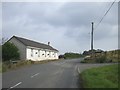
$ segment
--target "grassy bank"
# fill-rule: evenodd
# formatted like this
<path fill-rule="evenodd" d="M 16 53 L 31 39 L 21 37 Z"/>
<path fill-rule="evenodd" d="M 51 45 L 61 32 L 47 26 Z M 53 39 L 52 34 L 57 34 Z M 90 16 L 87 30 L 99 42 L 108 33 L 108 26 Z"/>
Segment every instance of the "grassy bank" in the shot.
<path fill-rule="evenodd" d="M 120 58 L 119 60 L 120 54 L 120 50 L 111 50 L 113 51 L 108 51 L 100 53 L 95 53 L 92 55 L 88 55 L 89 57 L 84 58 L 84 60 L 80 62 L 83 63 L 112 63 L 110 62 L 115 63 L 116 63 L 120 62 Z"/>
<path fill-rule="evenodd" d="M 3 67 L 1 69 L 0 67 L 1 72 L 5 72 L 9 70 L 12 70 L 20 68 L 26 66 L 36 64 L 41 64 L 54 61 L 58 61 L 58 59 L 56 60 L 49 60 L 37 61 L 33 61 L 27 60 L 29 61 L 25 60 L 22 60 L 18 62 L 13 64 L 14 63 L 7 62 L 3 62 L 1 66 Z"/>
<path fill-rule="evenodd" d="M 0 63 L 0 74 L 2 71 L 2 63 Z"/>
<path fill-rule="evenodd" d="M 81 73 L 81 75 L 83 82 L 83 87 L 86 88 L 118 88 L 118 65 L 116 64 L 114 65 L 104 66 L 102 67 L 94 68 L 86 70 Z"/>

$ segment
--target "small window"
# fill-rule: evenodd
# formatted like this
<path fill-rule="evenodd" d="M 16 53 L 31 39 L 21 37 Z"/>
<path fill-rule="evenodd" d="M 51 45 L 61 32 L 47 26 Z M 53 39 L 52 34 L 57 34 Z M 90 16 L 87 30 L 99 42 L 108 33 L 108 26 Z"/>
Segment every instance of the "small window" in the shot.
<path fill-rule="evenodd" d="M 38 57 L 40 57 L 40 50 L 38 50 Z"/>
<path fill-rule="evenodd" d="M 37 55 L 37 52 L 36 53 Z"/>
<path fill-rule="evenodd" d="M 47 53 L 45 50 L 45 56 L 46 58 Z"/>
<path fill-rule="evenodd" d="M 49 52 L 49 57 L 51 57 L 51 52 Z"/>
<path fill-rule="evenodd" d="M 33 49 L 31 49 L 31 57 L 33 57 Z"/>

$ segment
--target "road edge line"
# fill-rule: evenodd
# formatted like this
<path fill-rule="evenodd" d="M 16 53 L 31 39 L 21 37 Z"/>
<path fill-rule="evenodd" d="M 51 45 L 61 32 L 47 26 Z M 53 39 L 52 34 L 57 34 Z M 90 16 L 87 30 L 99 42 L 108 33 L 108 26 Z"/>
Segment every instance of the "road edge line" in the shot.
<path fill-rule="evenodd" d="M 81 73 L 79 69 L 79 68 L 78 66 L 77 70 L 79 74 Z"/>

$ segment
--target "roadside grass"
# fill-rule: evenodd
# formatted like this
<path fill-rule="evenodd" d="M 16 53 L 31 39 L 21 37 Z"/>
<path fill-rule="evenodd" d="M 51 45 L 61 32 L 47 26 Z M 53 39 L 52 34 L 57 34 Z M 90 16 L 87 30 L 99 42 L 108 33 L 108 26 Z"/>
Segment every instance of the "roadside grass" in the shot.
<path fill-rule="evenodd" d="M 2 71 L 2 63 L 0 63 L 0 74 Z"/>
<path fill-rule="evenodd" d="M 18 62 L 13 64 L 14 63 L 7 62 L 3 62 L 0 67 L 1 72 L 5 72 L 10 70 L 19 69 L 19 68 L 31 65 L 36 64 L 42 64 L 55 61 L 58 61 L 60 59 L 56 59 L 52 60 L 48 60 L 36 61 L 26 60 L 28 61 L 22 60 Z"/>
<path fill-rule="evenodd" d="M 100 53 L 94 53 L 93 55 L 89 54 L 90 55 L 85 56 L 83 61 L 80 62 L 83 63 L 119 63 L 120 61 L 119 56 L 120 58 L 120 50 L 111 50 L 113 51 L 109 51 Z"/>
<path fill-rule="evenodd" d="M 79 75 L 82 77 L 83 83 L 83 88 L 118 88 L 118 80 L 119 82 L 118 77 L 118 64 L 114 64 L 116 65 L 111 65 L 99 67 L 90 69 L 84 71 Z"/>

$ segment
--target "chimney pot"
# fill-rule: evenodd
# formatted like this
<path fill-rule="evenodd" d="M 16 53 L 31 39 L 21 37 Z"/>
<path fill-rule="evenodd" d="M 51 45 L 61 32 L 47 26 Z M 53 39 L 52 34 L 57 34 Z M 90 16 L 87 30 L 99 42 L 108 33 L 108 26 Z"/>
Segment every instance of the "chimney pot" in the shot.
<path fill-rule="evenodd" d="M 48 45 L 50 45 L 50 42 L 48 42 Z"/>

